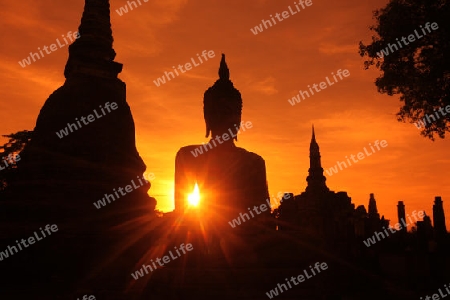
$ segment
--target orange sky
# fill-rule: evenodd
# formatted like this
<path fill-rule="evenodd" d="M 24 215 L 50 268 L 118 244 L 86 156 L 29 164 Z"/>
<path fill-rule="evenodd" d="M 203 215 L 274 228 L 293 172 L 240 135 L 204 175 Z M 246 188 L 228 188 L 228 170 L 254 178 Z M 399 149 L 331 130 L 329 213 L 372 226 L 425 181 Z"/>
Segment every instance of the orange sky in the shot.
<path fill-rule="evenodd" d="M 371 0 L 316 1 L 309 7 L 257 35 L 249 30 L 271 15 L 281 13 L 290 5 L 294 8 L 294 1 L 239 0 L 227 1 L 172 0 L 150 1 L 120 17 L 115 11 L 127 1 L 111 0 L 111 11 L 116 61 L 125 64 L 120 78 L 127 83 L 127 100 L 134 116 L 138 150 L 147 165 L 147 171 L 155 174 L 150 194 L 158 199 L 158 208 L 165 211 L 173 209 L 174 158 L 179 147 L 206 142 L 202 106 L 204 91 L 216 81 L 221 52 L 226 53 L 232 81 L 243 97 L 243 121 L 252 121 L 253 127 L 240 136 L 237 145 L 260 155 L 265 159 L 270 194 L 287 191 L 297 194 L 305 190 L 309 161 L 308 154 L 312 123 L 314 123 L 324 168 L 329 168 L 377 140 L 386 140 L 389 146 L 326 179 L 329 189 L 336 191 L 347 191 L 355 204 L 368 206 L 369 193 L 375 193 L 380 213 L 395 221 L 397 200 L 405 201 L 407 213 L 423 209 L 431 216 L 434 196 L 442 196 L 447 214 L 447 227 L 450 228 L 450 188 L 447 184 L 450 164 L 448 156 L 449 139 L 432 142 L 422 137 L 414 125 L 397 122 L 395 116 L 400 104 L 398 98 L 378 94 L 373 83 L 379 72 L 375 70 L 363 71 L 363 60 L 358 54 L 358 41 L 370 42 L 371 33 L 367 28 L 373 23 L 372 11 L 387 2 Z M 54 43 L 57 38 L 77 30 L 84 4 L 82 0 L 63 1 L 35 0 L 1 1 L 0 22 L 1 49 L 0 83 L 3 99 L 0 103 L 1 135 L 33 128 L 40 109 L 50 94 L 64 83 L 63 69 L 68 55 L 66 46 L 23 68 L 17 63 L 39 48 Z M 159 87 L 152 82 L 175 65 L 184 64 L 204 50 L 214 50 L 215 57 Z M 349 69 L 350 76 L 294 106 L 287 101 L 309 85 L 319 83 L 339 69 Z"/>

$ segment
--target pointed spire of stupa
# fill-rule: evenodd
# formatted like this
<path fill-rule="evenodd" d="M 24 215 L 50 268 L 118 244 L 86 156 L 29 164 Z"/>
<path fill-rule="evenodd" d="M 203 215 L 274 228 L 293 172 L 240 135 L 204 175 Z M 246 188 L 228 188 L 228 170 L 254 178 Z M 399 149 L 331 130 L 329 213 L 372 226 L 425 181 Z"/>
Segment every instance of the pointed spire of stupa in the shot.
<path fill-rule="evenodd" d="M 76 74 L 85 74 L 103 77 L 117 77 L 117 74 L 121 72 L 122 68 L 122 64 L 113 61 L 116 54 L 112 46 L 113 42 L 112 32 L 110 20 L 110 7 L 109 0 L 85 0 L 84 10 L 78 32 L 80 36 L 74 43 L 69 46 L 69 56 L 64 73 L 65 77 L 68 78 Z"/>
<path fill-rule="evenodd" d="M 321 168 L 322 168 L 321 163 L 320 157 L 320 152 L 318 143 L 316 141 L 315 136 L 314 125 L 312 125 L 312 135 L 310 145 L 310 168 L 316 168 L 314 169 Z"/>
<path fill-rule="evenodd" d="M 312 123 L 312 136 L 310 145 L 310 149 L 314 144 L 314 148 L 315 146 L 318 150 L 318 145 L 315 138 L 315 133 L 314 126 Z"/>
<path fill-rule="evenodd" d="M 319 158 L 319 162 L 318 166 L 321 167 L 320 158 L 319 147 L 317 142 L 316 141 L 315 134 L 314 125 L 312 125 L 312 135 L 310 145 L 310 154 L 312 153 L 316 153 Z"/>
<path fill-rule="evenodd" d="M 378 213 L 376 200 L 373 193 L 370 193 L 370 195 L 368 207 L 368 213 L 370 218 L 371 216 L 379 218 L 379 213 Z"/>
<path fill-rule="evenodd" d="M 325 191 L 329 190 L 325 183 L 326 179 L 323 173 L 323 169 L 321 165 L 321 158 L 319 146 L 316 141 L 315 134 L 314 125 L 312 125 L 312 135 L 310 145 L 310 163 L 309 174 L 307 177 L 308 186 L 307 186 L 306 190 L 316 189 L 320 189 Z"/>

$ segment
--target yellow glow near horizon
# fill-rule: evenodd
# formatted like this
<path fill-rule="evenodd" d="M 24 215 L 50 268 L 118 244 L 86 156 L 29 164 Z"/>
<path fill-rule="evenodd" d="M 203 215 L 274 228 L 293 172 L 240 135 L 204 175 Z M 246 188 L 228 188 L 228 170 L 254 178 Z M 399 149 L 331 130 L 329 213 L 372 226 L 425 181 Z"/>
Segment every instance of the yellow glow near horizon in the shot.
<path fill-rule="evenodd" d="M 192 206 L 198 206 L 201 197 L 200 196 L 199 188 L 197 183 L 196 182 L 194 189 L 194 191 L 188 195 L 188 203 Z"/>

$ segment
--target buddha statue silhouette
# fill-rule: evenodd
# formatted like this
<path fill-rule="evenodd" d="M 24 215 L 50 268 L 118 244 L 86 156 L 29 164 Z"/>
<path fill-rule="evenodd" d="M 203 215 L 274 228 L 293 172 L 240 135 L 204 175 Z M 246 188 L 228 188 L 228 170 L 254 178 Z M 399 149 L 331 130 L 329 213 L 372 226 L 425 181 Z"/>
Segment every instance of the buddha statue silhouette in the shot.
<path fill-rule="evenodd" d="M 269 198 L 264 160 L 258 155 L 235 146 L 234 142 L 238 140 L 238 133 L 241 127 L 242 100 L 240 92 L 235 88 L 230 80 L 230 74 L 225 59 L 226 55 L 222 54 L 219 71 L 219 79 L 204 94 L 204 117 L 206 125 L 206 136 L 211 138 L 207 144 L 182 147 L 176 155 L 175 170 L 175 212 L 184 213 L 189 207 L 186 196 L 193 191 L 196 182 L 199 186 L 202 199 L 198 209 L 204 212 L 203 216 L 209 216 L 229 227 L 228 222 L 238 217 L 240 213 L 246 214 L 245 220 L 256 219 L 263 220 L 259 215 L 270 216 L 270 209 L 265 200 Z M 267 209 L 263 212 L 259 211 L 259 207 L 266 202 Z M 254 209 L 254 205 L 258 207 L 259 214 Z"/>

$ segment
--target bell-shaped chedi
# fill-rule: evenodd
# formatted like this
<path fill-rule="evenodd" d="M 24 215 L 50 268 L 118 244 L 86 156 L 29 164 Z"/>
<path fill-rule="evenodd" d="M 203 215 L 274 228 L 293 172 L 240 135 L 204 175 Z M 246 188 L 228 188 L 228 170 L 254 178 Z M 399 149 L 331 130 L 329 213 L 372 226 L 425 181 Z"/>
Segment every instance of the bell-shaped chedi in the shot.
<path fill-rule="evenodd" d="M 61 282 L 60 288 L 66 291 L 87 288 L 81 284 L 87 277 L 94 278 L 100 271 L 109 273 L 113 276 L 125 276 L 124 272 L 114 273 L 125 260 L 116 261 L 113 266 L 106 264 L 102 260 L 108 260 L 110 264 L 133 246 L 142 232 L 142 226 L 154 212 L 156 201 L 147 194 L 150 184 L 143 177 L 146 167 L 136 148 L 135 141 L 135 128 L 131 111 L 126 99 L 126 84 L 116 77 L 122 71 L 122 65 L 114 61 L 115 53 L 112 47 L 113 41 L 110 20 L 110 6 L 108 0 L 86 0 L 79 30 L 80 37 L 69 47 L 69 56 L 64 73 L 66 80 L 63 85 L 51 94 L 40 111 L 31 141 L 21 155 L 18 175 L 13 181 L 0 208 L 5 226 L 12 229 L 8 231 L 8 238 L 13 239 L 24 238 L 48 224 L 56 224 L 60 230 L 46 244 L 42 241 L 37 249 L 44 249 L 39 257 L 34 258 L 36 276 Z M 134 258 L 129 267 L 134 268 Z M 59 294 L 53 289 L 53 295 Z"/>
<path fill-rule="evenodd" d="M 186 146 L 180 149 L 176 155 L 175 170 L 175 212 L 183 213 L 190 207 L 186 196 L 193 191 L 196 182 L 199 187 L 202 200 L 197 209 L 204 211 L 203 216 L 213 217 L 215 223 L 230 228 L 228 222 L 237 217 L 242 213 L 247 215 L 246 220 L 255 219 L 252 223 L 262 219 L 253 209 L 251 213 L 247 210 L 266 203 L 268 196 L 268 190 L 266 177 L 265 162 L 259 155 L 238 147 L 234 143 L 240 130 L 254 130 L 250 121 L 241 122 L 242 102 L 241 94 L 229 79 L 229 70 L 225 61 L 225 55 L 222 55 L 219 71 L 219 79 L 204 93 L 204 115 L 206 126 L 206 137 L 212 136 L 208 144 Z M 266 216 L 271 213 L 268 206 L 266 211 L 260 213 Z M 255 229 L 257 223 L 247 224 Z"/>
<path fill-rule="evenodd" d="M 34 187 L 46 194 L 57 194 L 59 199 L 51 197 L 44 200 L 45 205 L 60 206 L 65 209 L 70 207 L 72 215 L 77 211 L 94 211 L 99 215 L 101 210 L 116 211 L 121 214 L 139 208 L 152 211 L 155 204 L 151 202 L 147 194 L 149 187 L 148 183 L 129 194 L 135 202 L 119 201 L 97 211 L 93 203 L 108 194 L 135 181 L 138 186 L 146 167 L 135 146 L 135 128 L 130 108 L 126 100 L 126 85 L 116 76 L 122 71 L 122 65 L 114 61 L 115 53 L 112 47 L 113 40 L 110 22 L 109 0 L 86 0 L 79 32 L 80 37 L 69 47 L 69 56 L 64 73 L 66 80 L 63 86 L 57 89 L 47 100 L 41 110 L 36 123 L 32 140 L 24 152 L 19 176 L 14 185 L 29 190 Z M 38 200 L 33 200 L 33 205 L 39 205 Z"/>

